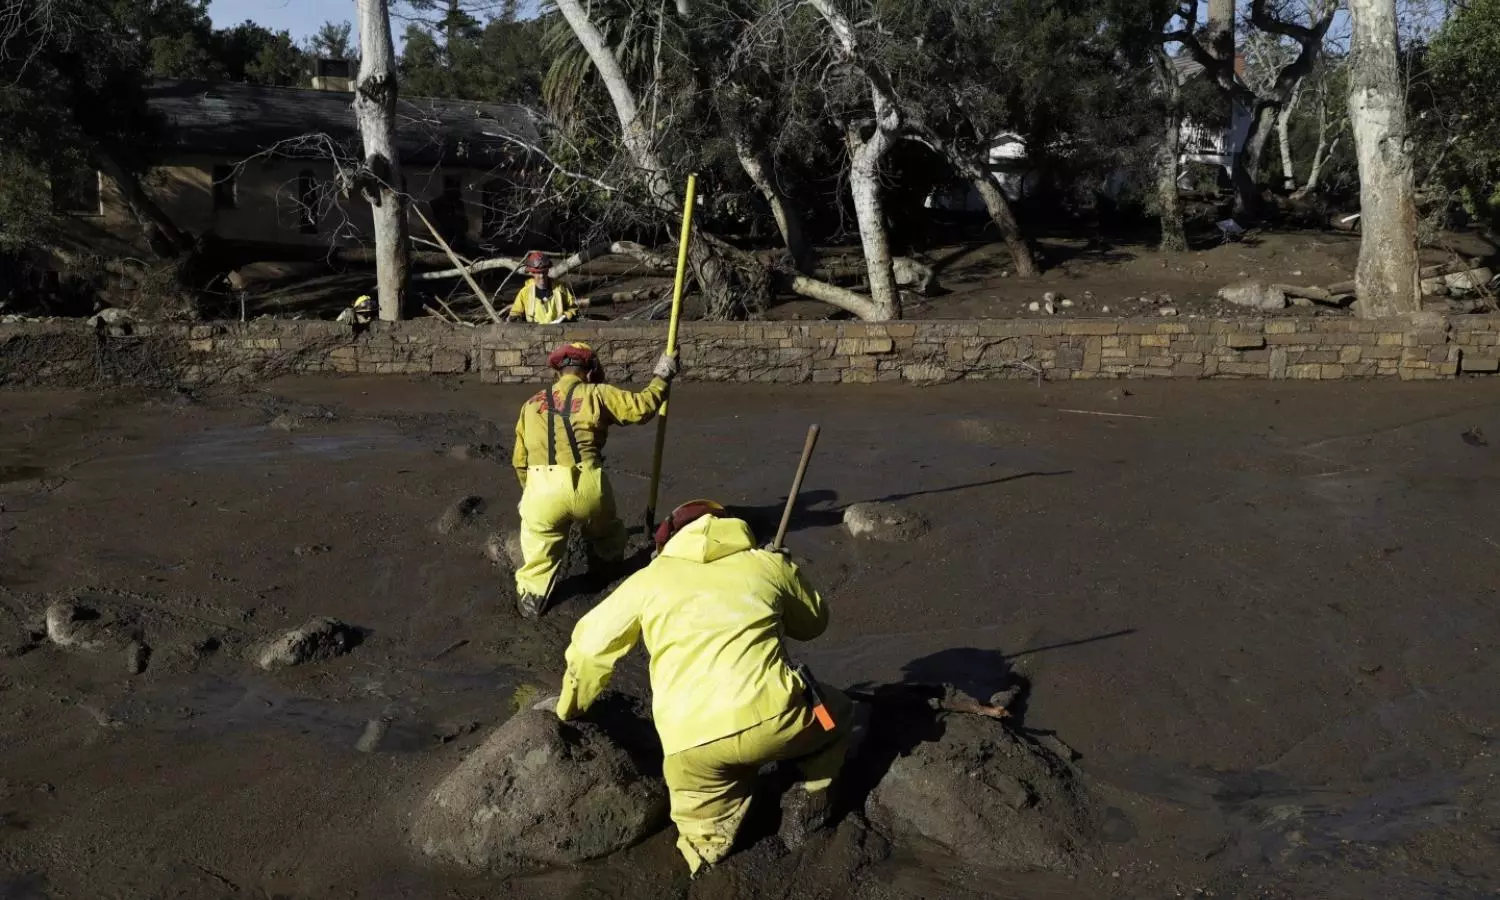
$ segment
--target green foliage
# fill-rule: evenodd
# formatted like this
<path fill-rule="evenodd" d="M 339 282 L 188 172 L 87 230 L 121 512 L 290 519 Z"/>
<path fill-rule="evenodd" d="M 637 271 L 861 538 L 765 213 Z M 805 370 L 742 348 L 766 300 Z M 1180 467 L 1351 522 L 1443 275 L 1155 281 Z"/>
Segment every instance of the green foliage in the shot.
<path fill-rule="evenodd" d="M 405 33 L 405 47 L 399 64 L 403 92 L 407 95 L 528 104 L 539 103 L 541 91 L 541 73 L 536 48 L 542 26 L 538 21 L 497 16 L 482 26 L 459 10 L 460 16 L 446 15 L 434 26 L 410 23 Z"/>
<path fill-rule="evenodd" d="M 1421 153 L 1442 186 L 1458 196 L 1471 216 L 1500 222 L 1500 109 L 1500 0 L 1471 0 L 1444 24 L 1425 53 L 1425 91 L 1414 92 Z"/>

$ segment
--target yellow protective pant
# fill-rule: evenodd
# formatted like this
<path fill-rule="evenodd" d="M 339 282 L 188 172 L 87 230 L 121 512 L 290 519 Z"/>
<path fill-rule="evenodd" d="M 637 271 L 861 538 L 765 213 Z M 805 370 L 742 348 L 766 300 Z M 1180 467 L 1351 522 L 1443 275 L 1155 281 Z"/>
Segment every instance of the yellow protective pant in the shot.
<path fill-rule="evenodd" d="M 669 790 L 671 815 L 679 831 L 677 846 L 694 874 L 704 865 L 713 865 L 729 854 L 748 809 L 758 769 L 767 762 L 793 760 L 803 776 L 802 788 L 812 792 L 829 789 L 844 760 L 853 710 L 851 702 L 841 692 L 822 684 L 818 685 L 835 723 L 835 731 L 825 731 L 805 703 L 741 732 L 665 756 L 663 774 Z"/>
<path fill-rule="evenodd" d="M 564 556 L 569 528 L 573 522 L 581 522 L 593 556 L 606 562 L 622 559 L 627 543 L 626 528 L 617 515 L 613 492 L 607 475 L 597 466 L 582 466 L 529 466 L 519 509 L 521 522 L 520 541 L 525 563 L 516 571 L 517 592 L 546 596 Z"/>

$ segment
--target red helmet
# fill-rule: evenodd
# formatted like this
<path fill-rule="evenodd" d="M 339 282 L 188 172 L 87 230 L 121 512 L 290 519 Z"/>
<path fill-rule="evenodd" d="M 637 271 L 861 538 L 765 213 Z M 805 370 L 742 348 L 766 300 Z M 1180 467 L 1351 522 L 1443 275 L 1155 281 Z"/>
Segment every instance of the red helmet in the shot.
<path fill-rule="evenodd" d="M 658 527 L 654 536 L 656 550 L 659 554 L 668 541 L 679 531 L 705 515 L 717 517 L 722 516 L 726 511 L 722 505 L 712 500 L 700 499 L 687 502 L 677 507 Z"/>
<path fill-rule="evenodd" d="M 559 346 L 549 354 L 548 365 L 555 370 L 560 370 L 567 366 L 576 366 L 587 371 L 592 371 L 598 367 L 597 359 L 593 350 L 588 344 L 581 342 L 571 342 Z"/>
<path fill-rule="evenodd" d="M 553 261 L 547 254 L 540 251 L 532 251 L 527 254 L 522 263 L 522 267 L 529 275 L 544 274 L 550 271 L 553 266 Z"/>

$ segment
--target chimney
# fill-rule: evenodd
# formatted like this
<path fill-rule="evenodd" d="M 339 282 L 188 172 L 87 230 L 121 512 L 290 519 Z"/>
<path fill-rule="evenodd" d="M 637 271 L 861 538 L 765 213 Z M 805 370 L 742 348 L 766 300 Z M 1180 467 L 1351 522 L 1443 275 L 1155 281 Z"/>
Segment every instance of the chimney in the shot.
<path fill-rule="evenodd" d="M 316 90 L 338 92 L 350 92 L 352 88 L 352 65 L 348 59 L 319 58 L 314 63 L 312 86 Z"/>

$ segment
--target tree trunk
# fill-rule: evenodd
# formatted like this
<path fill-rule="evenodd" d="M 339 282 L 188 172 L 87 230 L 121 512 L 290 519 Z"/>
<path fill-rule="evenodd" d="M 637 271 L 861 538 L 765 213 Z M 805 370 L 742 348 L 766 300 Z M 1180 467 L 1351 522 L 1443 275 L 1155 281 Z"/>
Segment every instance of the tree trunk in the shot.
<path fill-rule="evenodd" d="M 882 321 L 901 318 L 900 300 L 894 274 L 885 221 L 880 175 L 881 161 L 895 141 L 884 125 L 877 123 L 873 134 L 868 139 L 861 139 L 854 124 L 847 126 L 847 140 L 851 157 L 850 184 L 862 246 L 869 274 L 871 300 L 874 312 L 873 320 Z"/>
<path fill-rule="evenodd" d="M 657 208 L 665 212 L 681 214 L 683 209 L 667 176 L 666 168 L 656 152 L 651 131 L 641 119 L 637 99 L 620 64 L 599 28 L 593 23 L 580 0 L 557 0 L 557 6 L 603 81 L 609 94 L 619 122 L 625 147 L 644 179 L 648 194 Z M 716 251 L 706 241 L 699 239 L 690 242 L 689 258 L 699 285 L 705 296 L 709 317 L 727 318 L 740 304 L 731 289 L 728 269 Z M 694 235 L 702 237 L 695 225 Z"/>
<path fill-rule="evenodd" d="M 808 0 L 828 24 L 841 57 L 860 68 L 870 89 L 875 120 L 873 133 L 867 138 L 863 138 L 857 125 L 845 122 L 845 137 L 851 161 L 850 182 L 862 244 L 869 272 L 871 299 L 877 320 L 899 319 L 901 314 L 900 296 L 895 281 L 884 215 L 880 170 L 884 157 L 895 144 L 901 127 L 900 111 L 884 72 L 862 57 L 852 22 L 829 0 Z"/>
<path fill-rule="evenodd" d="M 1405 110 L 1405 98 L 1398 58 L 1396 0 L 1349 0 L 1352 23 L 1349 105 L 1357 152 L 1360 179 L 1362 241 L 1355 281 L 1360 313 L 1364 318 L 1382 318 L 1420 310 L 1419 272 L 1413 168 Z"/>
<path fill-rule="evenodd" d="M 969 181 L 981 198 L 991 219 L 999 229 L 1012 257 L 1018 276 L 1032 277 L 1040 274 L 1032 249 L 1023 233 L 1007 198 L 994 179 L 981 165 L 948 140 L 942 139 L 927 130 L 927 141 L 940 151 L 954 169 Z"/>
<path fill-rule="evenodd" d="M 1231 174 L 1236 194 L 1236 215 L 1245 221 L 1254 221 L 1260 217 L 1262 206 L 1260 168 L 1265 146 L 1276 120 L 1280 105 L 1272 101 L 1263 100 L 1256 103 L 1250 130 L 1242 146 L 1233 160 Z"/>
<path fill-rule="evenodd" d="M 767 202 L 771 209 L 784 243 L 791 256 L 798 271 L 807 272 L 815 261 L 813 250 L 807 239 L 803 220 L 799 212 L 775 181 L 774 174 L 768 171 L 764 155 L 749 135 L 737 130 L 735 136 L 736 151 L 743 169 Z"/>
<path fill-rule="evenodd" d="M 355 90 L 354 109 L 363 141 L 365 168 L 361 178 L 362 191 L 372 210 L 380 318 L 391 322 L 404 318 L 410 253 L 405 189 L 395 138 L 395 115 L 398 93 L 394 50 L 390 28 L 388 0 L 357 0 L 361 48 L 361 64 Z"/>
<path fill-rule="evenodd" d="M 1235 37 L 1235 21 L 1236 5 L 1235 0 L 1209 0 L 1205 25 L 1206 48 L 1218 60 L 1233 60 L 1236 52 Z"/>
<path fill-rule="evenodd" d="M 1294 191 L 1297 186 L 1294 162 L 1290 142 L 1290 125 L 1293 114 L 1298 104 L 1298 95 L 1294 95 L 1292 100 L 1279 111 L 1276 124 L 1283 179 L 1283 188 L 1287 191 Z"/>
<path fill-rule="evenodd" d="M 1157 152 L 1156 166 L 1158 202 L 1161 232 L 1160 250 L 1164 252 L 1184 252 L 1188 249 L 1181 198 L 1178 182 L 1180 174 L 1182 115 L 1181 86 L 1170 58 L 1162 47 L 1156 47 L 1153 53 L 1157 81 L 1163 95 L 1163 141 Z"/>

